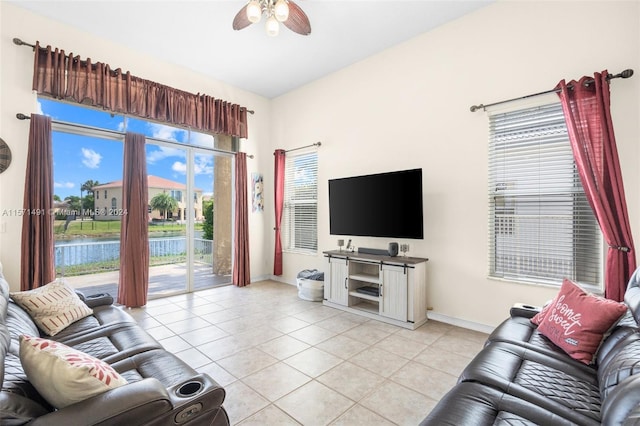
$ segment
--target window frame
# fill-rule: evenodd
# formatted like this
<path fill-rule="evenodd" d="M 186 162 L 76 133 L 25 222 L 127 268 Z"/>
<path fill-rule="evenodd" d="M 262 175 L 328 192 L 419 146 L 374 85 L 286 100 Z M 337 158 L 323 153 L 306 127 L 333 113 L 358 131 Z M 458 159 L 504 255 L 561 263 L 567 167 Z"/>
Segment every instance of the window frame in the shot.
<path fill-rule="evenodd" d="M 285 160 L 285 168 L 283 213 L 281 227 L 281 232 L 283 252 L 313 255 L 318 254 L 318 156 L 317 151 L 307 151 L 293 154 L 287 154 Z M 311 240 L 300 236 L 311 235 Z M 293 193 L 296 189 L 299 197 Z M 313 220 L 309 224 L 307 220 Z"/>
<path fill-rule="evenodd" d="M 535 106 L 524 106 L 489 113 L 488 180 L 488 278 L 528 284 L 560 286 L 564 278 L 569 278 L 591 291 L 601 292 L 603 287 L 604 263 L 604 246 L 602 234 L 583 190 L 573 156 L 560 103 L 551 101 Z M 549 235 L 555 236 L 549 241 Z"/>

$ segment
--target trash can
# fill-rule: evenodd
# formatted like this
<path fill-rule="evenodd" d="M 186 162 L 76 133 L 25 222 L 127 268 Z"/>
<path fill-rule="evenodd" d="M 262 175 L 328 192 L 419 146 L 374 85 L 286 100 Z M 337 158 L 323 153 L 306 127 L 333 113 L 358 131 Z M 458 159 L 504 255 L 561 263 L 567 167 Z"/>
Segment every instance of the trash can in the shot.
<path fill-rule="evenodd" d="M 324 273 L 314 269 L 312 270 L 302 270 L 297 276 L 298 295 L 300 299 L 311 301 L 322 301 L 324 296 Z"/>

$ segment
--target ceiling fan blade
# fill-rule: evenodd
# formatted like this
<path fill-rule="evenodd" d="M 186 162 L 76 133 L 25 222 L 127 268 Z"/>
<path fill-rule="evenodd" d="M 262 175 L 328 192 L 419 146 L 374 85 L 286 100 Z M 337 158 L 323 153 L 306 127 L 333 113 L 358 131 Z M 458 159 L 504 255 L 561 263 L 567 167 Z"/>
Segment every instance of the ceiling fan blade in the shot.
<path fill-rule="evenodd" d="M 295 32 L 302 35 L 309 35 L 311 32 L 311 28 L 309 20 L 307 16 L 302 9 L 291 0 L 288 0 L 289 10 L 289 16 L 287 20 L 283 22 L 286 27 Z"/>
<path fill-rule="evenodd" d="M 237 13 L 233 21 L 233 29 L 236 30 L 240 30 L 249 26 L 251 23 L 247 17 L 247 13 L 246 11 L 248 4 L 247 4 Z"/>

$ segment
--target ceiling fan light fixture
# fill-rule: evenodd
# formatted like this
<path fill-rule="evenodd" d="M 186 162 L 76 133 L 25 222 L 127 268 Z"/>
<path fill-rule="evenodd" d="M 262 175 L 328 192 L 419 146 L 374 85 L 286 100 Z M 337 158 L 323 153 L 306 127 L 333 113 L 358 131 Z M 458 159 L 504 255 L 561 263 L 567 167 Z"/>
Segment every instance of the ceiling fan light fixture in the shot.
<path fill-rule="evenodd" d="M 251 0 L 248 4 L 246 10 L 247 15 L 247 19 L 252 23 L 256 23 L 260 21 L 262 14 L 262 8 L 258 0 Z"/>
<path fill-rule="evenodd" d="M 285 27 L 294 32 L 301 35 L 306 36 L 311 33 L 311 27 L 309 19 L 303 10 L 298 6 L 294 0 L 246 0 L 245 5 L 236 13 L 231 27 L 235 30 L 241 30 L 261 20 L 263 14 L 265 17 L 265 26 L 267 34 L 273 37 L 279 34 L 280 27 L 279 23 L 282 23 Z"/>
<path fill-rule="evenodd" d="M 275 16 L 271 15 L 267 20 L 265 25 L 267 34 L 270 36 L 274 37 L 278 35 L 279 33 L 279 25 L 278 21 Z"/>
<path fill-rule="evenodd" d="M 283 22 L 287 20 L 289 16 L 289 7 L 286 0 L 277 0 L 274 7 L 274 15 L 279 22 Z"/>

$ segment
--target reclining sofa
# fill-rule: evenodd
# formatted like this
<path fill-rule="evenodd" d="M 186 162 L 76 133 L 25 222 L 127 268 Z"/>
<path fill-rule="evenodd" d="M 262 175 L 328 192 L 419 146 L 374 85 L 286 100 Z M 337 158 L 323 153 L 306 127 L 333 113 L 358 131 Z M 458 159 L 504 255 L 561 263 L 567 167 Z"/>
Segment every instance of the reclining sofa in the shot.
<path fill-rule="evenodd" d="M 640 337 L 640 268 L 631 277 L 624 298 L 627 311 L 605 336 L 592 363 L 588 364 L 575 360 L 544 336 L 530 320 L 540 309 L 512 309 L 511 315 L 490 334 L 485 346 L 467 366 L 460 376 L 458 382 L 438 403 L 420 425 L 554 425 L 640 425 Z"/>
<path fill-rule="evenodd" d="M 85 303 L 93 310 L 93 314 L 74 322 L 53 337 L 43 335 L 29 315 L 10 297 L 8 285 L 2 274 L 0 264 L 0 356 L 3 362 L 0 366 L 1 389 L 0 394 L 0 424 L 5 425 L 119 425 L 229 425 L 229 419 L 222 405 L 225 397 L 225 390 L 206 374 L 201 374 L 167 351 L 135 322 L 133 318 L 121 309 L 112 305 L 111 297 L 85 298 Z M 49 404 L 29 380 L 20 360 L 20 335 L 48 338 L 105 362 L 126 379 L 127 384 L 58 409 Z"/>

